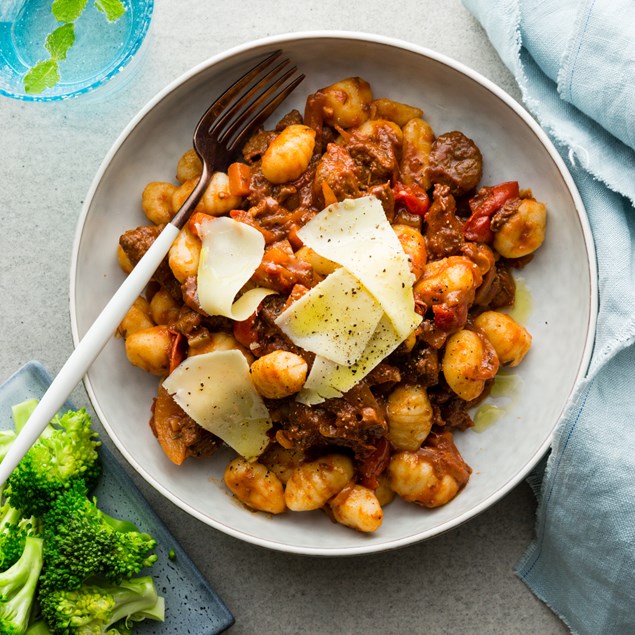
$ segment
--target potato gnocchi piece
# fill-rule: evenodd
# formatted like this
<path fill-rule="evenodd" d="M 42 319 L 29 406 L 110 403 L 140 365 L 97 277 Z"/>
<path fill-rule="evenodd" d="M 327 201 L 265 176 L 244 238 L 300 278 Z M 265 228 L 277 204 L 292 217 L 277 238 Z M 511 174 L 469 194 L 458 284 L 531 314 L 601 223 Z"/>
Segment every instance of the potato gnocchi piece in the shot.
<path fill-rule="evenodd" d="M 147 218 L 152 222 L 157 225 L 168 223 L 174 215 L 175 210 L 173 209 L 172 202 L 174 194 L 177 188 L 174 184 L 166 182 L 150 182 L 145 187 L 142 194 L 142 208 Z"/>
<path fill-rule="evenodd" d="M 431 126 L 422 118 L 413 118 L 403 126 L 402 151 L 400 169 L 402 181 L 406 184 L 415 183 L 427 191 L 432 183 L 427 175 L 427 168 L 429 164 L 431 148 L 435 138 Z"/>
<path fill-rule="evenodd" d="M 450 388 L 462 399 L 466 401 L 471 401 L 479 397 L 484 389 L 486 381 L 495 377 L 499 367 L 499 361 L 494 348 L 485 337 L 474 331 L 464 329 L 452 335 L 447 341 L 442 361 L 442 372 Z"/>
<path fill-rule="evenodd" d="M 153 295 L 150 301 L 150 311 L 153 321 L 158 325 L 167 325 L 173 323 L 178 319 L 181 306 L 168 291 L 168 290 L 162 287 Z"/>
<path fill-rule="evenodd" d="M 173 337 L 168 328 L 163 325 L 158 325 L 139 330 L 129 335 L 125 340 L 125 348 L 127 357 L 130 363 L 154 375 L 165 377 L 168 373 L 170 361 L 170 353 Z"/>
<path fill-rule="evenodd" d="M 283 486 L 278 477 L 265 466 L 258 462 L 250 462 L 241 457 L 237 457 L 229 463 L 224 473 L 224 482 L 233 494 L 244 504 L 253 509 L 274 514 L 283 513 L 286 509 Z"/>
<path fill-rule="evenodd" d="M 264 397 L 272 399 L 279 399 L 292 395 L 301 389 L 306 379 L 308 368 L 306 361 L 298 355 L 287 351 L 278 350 L 261 357 L 252 363 L 250 369 L 252 380 L 258 392 Z"/>
<path fill-rule="evenodd" d="M 415 118 L 419 118 L 424 114 L 421 109 L 386 98 L 380 98 L 372 101 L 370 105 L 373 118 L 386 119 L 395 122 L 398 126 L 403 127 L 411 120 Z"/>
<path fill-rule="evenodd" d="M 433 422 L 433 410 L 425 388 L 417 385 L 401 385 L 394 389 L 388 398 L 386 405 L 386 416 L 388 423 L 387 437 L 393 447 L 398 450 L 415 450 L 419 448 L 430 432 Z"/>
<path fill-rule="evenodd" d="M 510 216 L 494 234 L 493 246 L 501 255 L 507 258 L 519 258 L 531 254 L 541 246 L 545 238 L 547 218 L 547 211 L 545 205 L 533 199 L 523 199 L 515 213 Z"/>
<path fill-rule="evenodd" d="M 404 252 L 408 258 L 411 271 L 417 281 L 423 273 L 427 260 L 427 254 L 425 240 L 423 236 L 419 230 L 409 225 L 401 224 L 394 224 L 392 227 L 398 238 Z"/>
<path fill-rule="evenodd" d="M 283 129 L 281 133 L 270 143 L 262 158 L 261 166 L 262 172 L 266 179 L 272 183 L 277 184 L 287 183 L 300 177 L 306 170 L 311 159 L 315 145 L 316 131 L 309 127 L 299 124 L 292 124 Z"/>
<path fill-rule="evenodd" d="M 140 295 L 135 301 L 122 320 L 118 328 L 118 332 L 125 338 L 139 331 L 150 328 L 155 325 L 151 315 L 151 307 L 149 302 Z"/>
<path fill-rule="evenodd" d="M 336 125 L 346 129 L 360 125 L 370 117 L 370 105 L 373 99 L 372 90 L 368 82 L 359 77 L 350 77 L 317 91 L 323 95 L 323 113 L 325 122 L 331 125 Z"/>
<path fill-rule="evenodd" d="M 354 473 L 352 460 L 347 456 L 335 454 L 330 454 L 318 459 L 301 465 L 293 471 L 286 485 L 285 494 L 285 501 L 288 508 L 294 511 L 308 511 L 322 508 L 330 499 L 341 491 L 353 477 Z"/>
<path fill-rule="evenodd" d="M 422 274 L 419 280 L 415 285 L 415 292 L 424 302 L 430 306 L 447 302 L 451 299 L 451 296 L 460 293 L 469 301 L 473 300 L 475 289 L 483 282 L 479 267 L 469 258 L 464 256 L 450 256 L 442 259 L 429 262 L 424 266 Z"/>
<path fill-rule="evenodd" d="M 513 367 L 517 366 L 529 351 L 532 341 L 532 336 L 527 330 L 509 315 L 496 311 L 485 311 L 474 320 L 474 326 L 484 334 L 494 348 L 501 364 Z"/>
<path fill-rule="evenodd" d="M 191 148 L 184 153 L 180 158 L 177 164 L 176 175 L 177 180 L 181 183 L 183 183 L 192 179 L 198 179 L 202 173 L 202 162 L 195 150 Z"/>
<path fill-rule="evenodd" d="M 429 446 L 425 446 L 416 451 L 400 451 L 392 456 L 388 469 L 391 487 L 400 497 L 409 502 L 413 502 L 428 508 L 435 508 L 446 504 L 456 496 L 469 480 L 471 469 L 464 461 L 454 443 L 450 431 L 434 435 Z"/>
<path fill-rule="evenodd" d="M 383 519 L 383 512 L 377 496 L 372 490 L 357 484 L 349 483 L 328 503 L 329 508 L 334 519 L 341 524 L 364 533 L 374 532 L 381 526 Z"/>
<path fill-rule="evenodd" d="M 169 250 L 168 257 L 168 264 L 176 279 L 182 284 L 188 277 L 197 275 L 200 256 L 202 245 L 201 240 L 186 226 L 179 233 Z"/>

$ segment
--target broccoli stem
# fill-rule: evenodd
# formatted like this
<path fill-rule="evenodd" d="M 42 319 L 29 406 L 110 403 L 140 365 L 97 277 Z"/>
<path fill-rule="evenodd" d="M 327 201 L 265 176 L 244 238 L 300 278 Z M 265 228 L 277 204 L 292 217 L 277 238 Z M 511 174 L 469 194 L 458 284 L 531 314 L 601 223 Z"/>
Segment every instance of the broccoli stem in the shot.
<path fill-rule="evenodd" d="M 38 399 L 29 399 L 13 406 L 12 407 L 12 416 L 16 432 L 20 432 L 34 410 L 38 403 Z"/>
<path fill-rule="evenodd" d="M 112 592 L 116 605 L 110 619 L 110 625 L 127 618 L 134 620 L 135 614 L 143 613 L 143 616 L 162 621 L 163 617 L 163 598 L 159 599 L 153 580 L 149 575 L 134 579 L 122 581 Z"/>
<path fill-rule="evenodd" d="M 23 553 L 20 559 L 11 567 L 0 574 L 0 631 L 4 633 L 9 632 L 23 633 L 26 631 L 35 597 L 38 582 L 43 560 L 43 541 L 40 537 L 27 536 Z"/>

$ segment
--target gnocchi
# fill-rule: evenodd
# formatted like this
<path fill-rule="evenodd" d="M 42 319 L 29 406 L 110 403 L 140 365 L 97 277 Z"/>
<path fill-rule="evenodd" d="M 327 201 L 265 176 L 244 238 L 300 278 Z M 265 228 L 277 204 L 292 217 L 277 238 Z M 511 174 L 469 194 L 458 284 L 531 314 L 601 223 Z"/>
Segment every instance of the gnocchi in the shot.
<path fill-rule="evenodd" d="M 354 473 L 352 460 L 344 455 L 330 454 L 317 460 L 305 463 L 301 465 L 293 471 L 286 485 L 284 496 L 287 507 L 295 511 L 308 511 L 321 508 L 347 485 L 353 477 Z"/>
<path fill-rule="evenodd" d="M 396 498 L 432 509 L 448 503 L 468 484 L 471 470 L 454 444 L 453 435 L 472 426 L 470 409 L 488 394 L 489 383 L 502 366 L 517 367 L 527 356 L 533 337 L 525 327 L 505 312 L 516 297 L 512 269 L 527 265 L 547 234 L 547 207 L 521 190 L 517 181 L 482 186 L 482 157 L 476 143 L 457 130 L 436 135 L 420 106 L 375 94 L 369 82 L 358 76 L 344 77 L 308 95 L 303 114 L 293 109 L 272 127 L 256 131 L 224 171 L 215 171 L 195 210 L 195 217 L 180 231 L 166 259 L 157 270 L 145 297 L 138 298 L 118 327 L 130 363 L 164 380 L 188 357 L 193 367 L 207 355 L 224 364 L 230 356 L 241 369 L 242 357 L 222 351 L 240 351 L 247 363 L 243 366 L 250 402 L 260 407 L 258 421 L 264 412 L 266 432 L 254 457 L 246 451 L 229 462 L 222 479 L 232 497 L 251 510 L 277 515 L 318 510 L 343 527 L 364 533 L 381 532 L 385 508 Z M 399 340 L 383 359 L 376 359 L 362 369 L 363 354 L 372 350 L 394 325 L 378 296 L 375 303 L 379 308 L 357 366 L 348 366 L 330 349 L 331 358 L 317 350 L 306 350 L 279 327 L 278 316 L 334 273 L 339 281 L 345 265 L 331 251 L 325 256 L 302 228 L 328 206 L 349 199 L 372 197 L 392 249 L 399 250 L 401 289 L 416 320 L 399 332 Z M 216 312 L 198 286 L 201 246 L 196 220 L 201 214 L 231 219 L 256 230 L 254 244 L 262 245 L 249 278 L 239 258 L 230 270 L 240 282 L 231 290 L 232 305 L 241 306 L 242 297 L 264 287 L 263 299 L 239 319 L 207 314 Z M 193 148 L 177 156 L 174 182 L 149 181 L 141 191 L 141 210 L 151 222 L 147 225 L 126 231 L 117 245 L 117 261 L 127 275 L 198 184 L 203 162 Z M 179 466 L 188 456 L 209 457 L 222 442 L 188 416 L 160 383 L 153 413 L 154 432 L 166 454 Z M 303 325 L 321 335 L 322 323 L 345 321 L 345 330 L 337 331 L 338 337 L 359 333 L 358 314 L 347 309 L 359 287 L 345 289 L 337 301 Z M 364 370 L 348 390 L 328 390 L 314 403 L 307 397 L 314 375 Z M 172 422 L 188 432 L 179 436 L 178 453 L 165 448 L 172 442 Z M 382 246 L 368 250 L 367 258 L 383 257 Z M 321 338 L 306 338 L 308 348 Z"/>
<path fill-rule="evenodd" d="M 376 531 L 381 526 L 383 519 L 383 512 L 377 496 L 372 490 L 357 484 L 351 483 L 345 487 L 328 503 L 334 519 L 339 523 L 361 532 L 367 533 Z"/>
<path fill-rule="evenodd" d="M 229 489 L 242 503 L 255 510 L 278 514 L 283 513 L 286 509 L 282 484 L 278 477 L 265 466 L 257 462 L 249 462 L 239 456 L 230 462 L 224 472 L 224 481 Z"/>

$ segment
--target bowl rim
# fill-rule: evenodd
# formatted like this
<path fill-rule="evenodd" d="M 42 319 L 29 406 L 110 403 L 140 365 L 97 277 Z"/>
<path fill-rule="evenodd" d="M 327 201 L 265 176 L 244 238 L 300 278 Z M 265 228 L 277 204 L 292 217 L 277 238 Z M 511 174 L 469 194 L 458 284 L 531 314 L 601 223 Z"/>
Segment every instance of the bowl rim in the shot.
<path fill-rule="evenodd" d="M 572 389 L 558 417 L 558 422 L 566 410 L 577 385 L 586 374 L 592 357 L 599 302 L 596 253 L 590 225 L 581 196 L 564 161 L 548 136 L 525 108 L 500 87 L 478 72 L 442 53 L 396 38 L 369 33 L 332 30 L 317 30 L 278 34 L 250 41 L 230 48 L 199 63 L 169 83 L 143 106 L 122 131 L 104 158 L 87 192 L 77 224 L 73 243 L 70 276 L 70 306 L 71 328 L 74 346 L 79 342 L 76 305 L 77 264 L 82 235 L 94 195 L 111 161 L 128 137 L 145 116 L 171 92 L 196 75 L 235 56 L 260 49 L 283 48 L 286 42 L 313 39 L 328 39 L 353 40 L 389 46 L 417 54 L 448 66 L 480 84 L 514 111 L 534 133 L 555 163 L 575 205 L 587 253 L 590 280 L 589 289 L 589 314 L 584 349 Z M 273 550 L 304 555 L 333 557 L 366 554 L 393 550 L 437 536 L 459 526 L 483 512 L 505 496 L 524 479 L 546 453 L 552 442 L 557 423 L 531 458 L 515 476 L 480 503 L 444 524 L 442 528 L 434 528 L 378 544 L 344 547 L 286 545 L 242 532 L 201 513 L 174 495 L 147 472 L 111 431 L 87 374 L 83 382 L 93 406 L 111 440 L 128 462 L 143 479 L 179 508 L 200 521 L 240 540 Z"/>
<path fill-rule="evenodd" d="M 5 88 L 0 84 L 0 95 L 21 101 L 34 103 L 55 102 L 73 99 L 92 92 L 121 74 L 134 60 L 147 38 L 152 21 L 152 17 L 154 10 L 155 0 L 144 0 L 143 11 L 139 16 L 140 26 L 136 33 L 134 38 L 122 52 L 123 56 L 118 64 L 106 74 L 100 74 L 96 80 L 80 88 L 76 88 L 53 94 L 29 94 L 23 91 L 19 92 Z"/>

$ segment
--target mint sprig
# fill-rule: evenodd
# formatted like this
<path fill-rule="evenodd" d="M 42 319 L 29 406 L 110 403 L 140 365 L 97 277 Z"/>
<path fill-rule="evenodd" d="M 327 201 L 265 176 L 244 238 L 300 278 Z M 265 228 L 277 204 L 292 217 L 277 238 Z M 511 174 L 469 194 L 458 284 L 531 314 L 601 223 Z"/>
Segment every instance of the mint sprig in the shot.
<path fill-rule="evenodd" d="M 95 7 L 99 10 L 104 13 L 108 21 L 111 22 L 115 21 L 122 17 L 125 12 L 125 7 L 120 0 L 95 0 Z"/>
<path fill-rule="evenodd" d="M 75 39 L 74 23 L 66 23 L 56 29 L 47 36 L 45 43 L 45 47 L 53 60 L 58 61 L 66 59 L 67 52 L 74 43 Z"/>
<path fill-rule="evenodd" d="M 65 60 L 69 50 L 75 42 L 75 35 L 74 24 L 87 7 L 87 0 L 53 0 L 51 11 L 56 20 L 62 24 L 52 31 L 47 37 L 44 45 L 50 56 L 49 59 L 39 61 L 31 68 L 26 73 L 23 80 L 24 89 L 27 94 L 39 94 L 50 88 L 54 87 L 60 80 L 59 62 Z M 126 8 L 121 0 L 94 0 L 94 6 L 104 14 L 108 22 L 113 22 L 119 19 L 124 15 Z"/>

